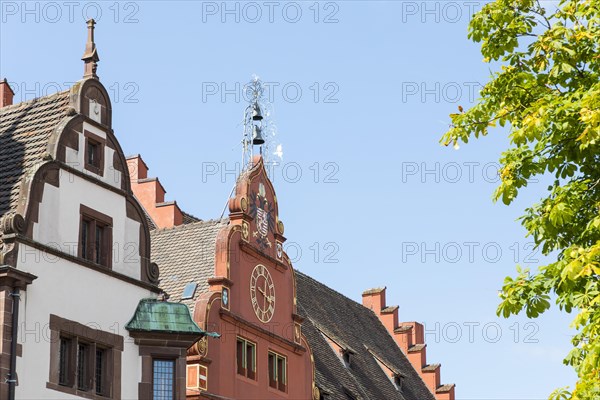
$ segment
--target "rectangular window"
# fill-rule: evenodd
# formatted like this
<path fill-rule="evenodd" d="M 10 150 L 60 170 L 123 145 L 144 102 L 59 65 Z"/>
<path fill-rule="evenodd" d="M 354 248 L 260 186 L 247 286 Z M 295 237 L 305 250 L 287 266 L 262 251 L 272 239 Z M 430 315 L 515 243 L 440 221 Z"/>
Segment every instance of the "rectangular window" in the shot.
<path fill-rule="evenodd" d="M 237 340 L 237 349 L 236 353 L 237 367 L 237 373 L 245 376 L 251 379 L 255 379 L 256 363 L 256 345 L 248 340 L 238 337 Z"/>
<path fill-rule="evenodd" d="M 68 368 L 70 363 L 69 358 L 70 358 L 70 354 L 71 340 L 63 337 L 61 337 L 59 347 L 59 372 L 58 381 L 59 385 L 69 385 L 69 373 Z"/>
<path fill-rule="evenodd" d="M 98 144 L 90 140 L 88 140 L 87 147 L 87 163 L 93 166 L 98 167 Z"/>
<path fill-rule="evenodd" d="M 105 139 L 90 132 L 84 131 L 85 140 L 84 155 L 84 165 L 85 169 L 101 176 L 103 176 Z"/>
<path fill-rule="evenodd" d="M 115 386 L 112 382 L 120 382 L 120 378 L 117 374 L 121 372 L 121 353 L 123 349 L 123 337 L 107 332 L 94 329 L 74 321 L 67 320 L 51 314 L 49 327 L 51 336 L 49 377 L 46 387 L 69 395 L 91 399 L 105 398 L 103 399 L 120 398 L 120 385 Z"/>
<path fill-rule="evenodd" d="M 287 361 L 286 357 L 281 355 L 274 352 L 268 352 L 269 376 L 269 385 L 272 387 L 285 392 L 286 390 L 287 378 L 286 380 Z"/>
<path fill-rule="evenodd" d="M 167 360 L 153 359 L 153 400 L 173 400 L 175 395 L 175 360 Z"/>
<path fill-rule="evenodd" d="M 81 205 L 80 207 L 81 217 L 80 232 L 79 255 L 80 257 L 93 262 L 110 268 L 112 260 L 112 218 L 111 218 L 88 207 Z"/>

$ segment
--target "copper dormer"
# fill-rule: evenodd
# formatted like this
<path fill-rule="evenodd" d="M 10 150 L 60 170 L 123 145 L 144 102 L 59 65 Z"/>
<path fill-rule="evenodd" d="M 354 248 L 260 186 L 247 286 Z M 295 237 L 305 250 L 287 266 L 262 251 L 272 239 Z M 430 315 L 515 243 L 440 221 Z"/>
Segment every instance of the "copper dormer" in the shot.
<path fill-rule="evenodd" d="M 94 19 L 87 20 L 88 32 L 88 36 L 84 55 L 83 55 L 82 59 L 84 62 L 84 79 L 89 78 L 93 78 L 98 79 L 98 76 L 96 75 L 97 65 L 99 58 L 95 44 L 94 39 L 94 27 L 96 23 Z"/>

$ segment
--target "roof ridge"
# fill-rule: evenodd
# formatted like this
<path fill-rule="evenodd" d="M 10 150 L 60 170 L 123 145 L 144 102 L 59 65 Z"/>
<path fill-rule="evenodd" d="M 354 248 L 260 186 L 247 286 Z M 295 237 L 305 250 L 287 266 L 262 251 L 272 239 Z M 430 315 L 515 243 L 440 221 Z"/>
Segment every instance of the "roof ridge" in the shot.
<path fill-rule="evenodd" d="M 194 228 L 203 225 L 216 225 L 220 223 L 224 223 L 229 222 L 229 218 L 220 219 L 200 220 L 196 221 L 171 227 L 163 228 L 159 228 L 151 230 L 153 232 L 165 232 L 179 230 L 185 230 Z"/>
<path fill-rule="evenodd" d="M 193 214 L 190 213 L 182 210 L 181 213 L 193 218 L 198 220 L 201 221 L 202 221 L 202 219 Z"/>
<path fill-rule="evenodd" d="M 371 311 L 362 305 L 362 304 L 355 300 L 336 290 L 310 276 L 296 268 L 293 270 L 298 274 L 303 276 L 318 284 L 319 285 L 324 287 L 342 297 L 354 303 L 354 304 L 364 308 L 367 310 Z"/>

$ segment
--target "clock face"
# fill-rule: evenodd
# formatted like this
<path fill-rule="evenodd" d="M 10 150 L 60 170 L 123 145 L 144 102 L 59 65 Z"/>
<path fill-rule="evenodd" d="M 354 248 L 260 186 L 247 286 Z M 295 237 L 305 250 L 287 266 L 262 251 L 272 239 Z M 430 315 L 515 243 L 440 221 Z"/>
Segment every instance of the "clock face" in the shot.
<path fill-rule="evenodd" d="M 253 269 L 250 280 L 250 293 L 252 305 L 255 313 L 259 320 L 265 323 L 270 321 L 273 315 L 275 306 L 275 289 L 273 281 L 268 269 L 264 266 L 259 264 Z"/>

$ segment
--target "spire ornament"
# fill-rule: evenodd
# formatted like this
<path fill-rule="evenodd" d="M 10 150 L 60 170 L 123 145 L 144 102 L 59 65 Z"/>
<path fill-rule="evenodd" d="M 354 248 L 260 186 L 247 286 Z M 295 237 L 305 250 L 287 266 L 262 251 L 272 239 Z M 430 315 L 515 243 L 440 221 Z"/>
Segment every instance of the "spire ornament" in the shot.
<path fill-rule="evenodd" d="M 273 109 L 273 105 L 267 100 L 268 96 L 265 92 L 269 88 L 255 75 L 252 80 L 244 86 L 244 98 L 248 101 L 248 105 L 244 111 L 243 123 L 244 129 L 242 141 L 243 152 L 242 159 L 243 170 L 247 170 L 253 167 L 254 154 L 260 154 L 267 169 L 267 173 L 270 174 L 272 168 L 278 165 L 283 155 L 281 144 L 276 143 L 277 137 L 277 129 L 272 119 Z"/>
<path fill-rule="evenodd" d="M 99 79 L 96 74 L 97 66 L 97 62 L 100 60 L 98 54 L 94 40 L 94 27 L 96 23 L 94 19 L 87 20 L 88 34 L 87 41 L 84 55 L 83 55 L 82 59 L 84 62 L 84 79 L 90 78 Z"/>

